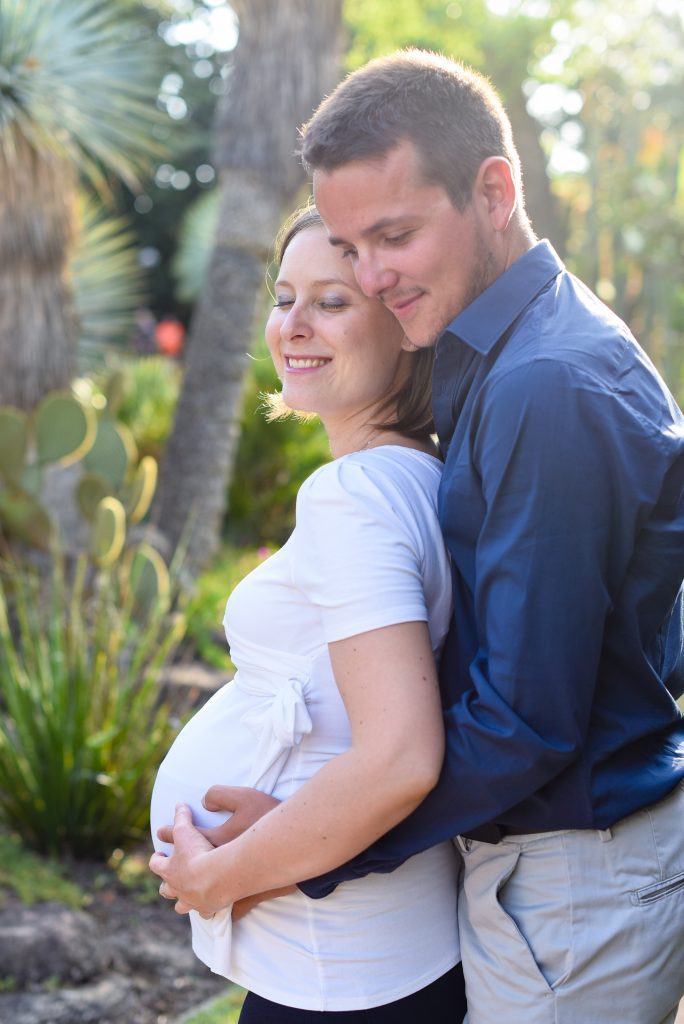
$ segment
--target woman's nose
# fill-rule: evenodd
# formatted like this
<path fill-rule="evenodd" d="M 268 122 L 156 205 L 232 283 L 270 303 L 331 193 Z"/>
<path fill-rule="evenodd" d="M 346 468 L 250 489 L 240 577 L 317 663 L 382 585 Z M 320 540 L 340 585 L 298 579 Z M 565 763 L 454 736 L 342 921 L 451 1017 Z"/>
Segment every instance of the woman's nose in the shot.
<path fill-rule="evenodd" d="M 310 335 L 311 331 L 310 325 L 305 310 L 295 304 L 290 308 L 281 325 L 281 336 L 286 339 L 289 340 L 299 337 L 306 337 Z"/>

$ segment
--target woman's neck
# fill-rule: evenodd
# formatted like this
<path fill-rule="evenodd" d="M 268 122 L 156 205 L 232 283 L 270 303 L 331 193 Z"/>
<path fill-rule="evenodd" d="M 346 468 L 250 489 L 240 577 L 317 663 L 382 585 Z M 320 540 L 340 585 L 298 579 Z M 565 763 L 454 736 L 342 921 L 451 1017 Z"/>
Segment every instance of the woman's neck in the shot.
<path fill-rule="evenodd" d="M 424 452 L 435 457 L 439 457 L 437 446 L 431 439 L 426 440 L 411 438 L 397 431 L 382 429 L 367 424 L 365 429 L 344 435 L 328 433 L 329 442 L 332 456 L 336 459 L 353 452 L 363 451 L 382 446 L 389 445 L 405 447 Z"/>

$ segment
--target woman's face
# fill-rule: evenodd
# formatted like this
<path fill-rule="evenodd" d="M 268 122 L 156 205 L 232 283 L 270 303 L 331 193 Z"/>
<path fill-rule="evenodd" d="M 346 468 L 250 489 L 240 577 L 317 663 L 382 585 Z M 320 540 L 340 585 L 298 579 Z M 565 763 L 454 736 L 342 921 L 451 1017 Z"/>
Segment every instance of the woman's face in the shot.
<path fill-rule="evenodd" d="M 364 296 L 357 286 L 351 265 L 338 249 L 331 247 L 323 226 L 315 225 L 304 229 L 293 238 L 286 250 L 275 285 L 275 305 L 266 325 L 266 340 L 282 385 L 283 401 L 292 409 L 319 414 L 331 436 L 340 431 L 355 432 L 373 422 L 379 406 L 402 382 L 410 364 L 404 351 L 405 337 L 397 321 L 378 301 Z"/>

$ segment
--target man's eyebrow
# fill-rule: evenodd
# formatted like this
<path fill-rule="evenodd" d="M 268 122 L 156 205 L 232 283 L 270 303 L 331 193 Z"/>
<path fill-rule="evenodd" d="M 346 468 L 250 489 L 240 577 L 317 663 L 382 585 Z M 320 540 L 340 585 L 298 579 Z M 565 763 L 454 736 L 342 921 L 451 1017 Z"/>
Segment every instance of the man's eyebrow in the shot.
<path fill-rule="evenodd" d="M 406 218 L 403 217 L 386 217 L 377 221 L 361 232 L 361 238 L 367 238 L 389 227 L 393 227 Z M 349 244 L 345 239 L 330 235 L 327 238 L 332 246 L 340 246 Z"/>

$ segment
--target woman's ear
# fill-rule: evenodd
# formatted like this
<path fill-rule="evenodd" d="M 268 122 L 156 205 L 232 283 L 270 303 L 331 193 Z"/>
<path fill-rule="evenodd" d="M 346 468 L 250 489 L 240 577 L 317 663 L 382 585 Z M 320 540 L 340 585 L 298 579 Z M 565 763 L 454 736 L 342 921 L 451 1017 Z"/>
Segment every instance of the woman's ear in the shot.
<path fill-rule="evenodd" d="M 419 346 L 418 346 L 413 343 L 404 335 L 402 340 L 401 345 L 402 350 L 409 352 L 413 352 L 418 351 Z"/>

